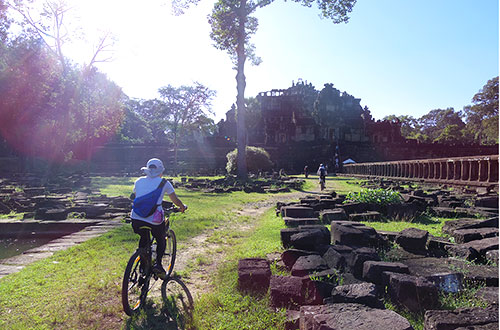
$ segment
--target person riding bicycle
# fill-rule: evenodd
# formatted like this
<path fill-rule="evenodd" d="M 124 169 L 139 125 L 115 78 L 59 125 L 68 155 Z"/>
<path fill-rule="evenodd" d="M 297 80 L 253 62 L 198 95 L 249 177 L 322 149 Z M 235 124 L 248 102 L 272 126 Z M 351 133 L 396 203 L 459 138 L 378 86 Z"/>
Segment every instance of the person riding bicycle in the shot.
<path fill-rule="evenodd" d="M 326 174 L 327 176 L 327 171 L 324 165 L 322 164 L 321 163 L 317 171 L 317 175 L 318 175 L 320 179 L 320 183 L 323 182 L 325 182 Z"/>
<path fill-rule="evenodd" d="M 131 200 L 148 194 L 159 188 L 163 185 L 160 195 L 156 203 L 156 207 L 151 215 L 147 216 L 140 216 L 133 207 L 130 216 L 134 232 L 140 235 L 139 248 L 147 248 L 150 238 L 149 231 L 157 241 L 157 256 L 153 271 L 160 277 L 165 276 L 166 272 L 162 265 L 162 258 L 165 252 L 166 245 L 165 236 L 166 236 L 164 216 L 164 211 L 161 204 L 166 193 L 172 201 L 183 213 L 187 208 L 177 196 L 171 183 L 165 179 L 161 179 L 164 171 L 164 167 L 162 161 L 156 158 L 152 158 L 147 163 L 146 167 L 140 168 L 146 175 L 139 178 L 135 181 Z"/>

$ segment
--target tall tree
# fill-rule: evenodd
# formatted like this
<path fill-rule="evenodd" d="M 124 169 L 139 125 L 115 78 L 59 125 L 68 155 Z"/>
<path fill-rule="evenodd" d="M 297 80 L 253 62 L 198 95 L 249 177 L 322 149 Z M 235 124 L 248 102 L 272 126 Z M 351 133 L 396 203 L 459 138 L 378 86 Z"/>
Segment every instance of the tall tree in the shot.
<path fill-rule="evenodd" d="M 122 116 L 122 94 L 121 89 L 96 70 L 86 73 L 70 65 L 63 71 L 55 55 L 38 39 L 23 39 L 15 41 L 2 56 L 9 70 L 0 71 L 0 133 L 15 150 L 32 156 L 61 161 L 73 159 L 88 159 L 93 147 L 106 141 L 113 136 L 120 123 Z"/>
<path fill-rule="evenodd" d="M 432 141 L 438 138 L 446 127 L 452 125 L 456 125 L 460 129 L 464 129 L 465 125 L 463 121 L 461 116 L 461 112 L 457 112 L 452 108 L 445 109 L 438 109 L 432 110 L 427 114 L 419 118 L 419 124 L 421 128 L 421 133 L 427 136 Z"/>
<path fill-rule="evenodd" d="M 179 141 L 185 133 L 185 128 L 200 119 L 201 116 L 214 113 L 211 109 L 211 102 L 216 93 L 200 83 L 195 83 L 194 86 L 184 86 L 176 87 L 169 85 L 162 87 L 158 90 L 161 98 L 161 104 L 158 115 L 164 119 L 167 126 L 165 128 L 168 133 L 172 137 L 174 148 L 174 157 L 175 167 L 177 165 Z"/>
<path fill-rule="evenodd" d="M 217 0 L 208 20 L 212 28 L 210 36 L 215 43 L 215 47 L 228 53 L 235 64 L 237 92 L 237 123 L 238 177 L 243 180 L 247 178 L 247 172 L 245 155 L 246 145 L 245 104 L 245 91 L 246 83 L 244 69 L 246 58 L 250 59 L 255 64 L 260 63 L 260 59 L 255 54 L 255 47 L 250 41 L 251 36 L 257 31 L 258 19 L 251 16 L 257 9 L 271 4 L 274 0 Z M 317 4 L 323 18 L 331 19 L 333 23 L 347 23 L 349 19 L 348 15 L 352 10 L 357 0 L 317 0 Z M 175 0 L 174 6 L 179 14 L 192 3 L 196 3 L 200 0 Z M 308 8 L 312 6 L 312 0 L 293 0 Z"/>
<path fill-rule="evenodd" d="M 64 52 L 64 45 L 75 39 L 83 38 L 84 36 L 75 16 L 71 15 L 72 11 L 72 7 L 68 4 L 67 0 L 45 0 L 40 8 L 38 4 L 34 7 L 34 0 L 28 0 L 22 1 L 16 0 L 12 0 L 7 3 L 10 8 L 22 16 L 22 20 L 17 23 L 21 26 L 23 31 L 33 35 L 38 39 L 44 42 L 48 49 L 52 51 L 54 56 L 58 59 L 64 70 L 68 69 L 69 61 Z M 93 46 L 89 60 L 85 65 L 83 71 L 88 72 L 94 67 L 96 63 L 110 61 L 112 57 L 110 53 L 114 44 L 115 38 L 111 32 L 107 31 L 103 31 L 97 38 L 97 40 Z"/>
<path fill-rule="evenodd" d="M 498 119 L 499 115 L 499 78 L 498 76 L 489 80 L 478 93 L 473 96 L 472 103 L 474 104 L 464 107 L 464 112 L 466 116 L 467 130 L 471 133 L 476 141 L 482 144 L 489 144 L 498 143 L 498 127 L 499 123 Z"/>

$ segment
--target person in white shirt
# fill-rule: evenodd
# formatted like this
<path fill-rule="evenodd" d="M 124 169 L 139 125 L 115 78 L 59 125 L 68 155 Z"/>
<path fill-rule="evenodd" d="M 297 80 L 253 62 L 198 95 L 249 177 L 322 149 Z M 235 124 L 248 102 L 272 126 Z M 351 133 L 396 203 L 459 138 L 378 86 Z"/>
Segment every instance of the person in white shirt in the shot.
<path fill-rule="evenodd" d="M 146 248 L 150 240 L 149 231 L 157 241 L 157 256 L 155 265 L 153 267 L 153 271 L 160 277 L 167 275 L 161 263 L 166 248 L 165 237 L 165 229 L 164 212 L 161 204 L 166 193 L 172 201 L 183 213 L 187 208 L 177 196 L 171 183 L 166 181 L 160 196 L 158 199 L 156 211 L 148 217 L 139 216 L 133 209 L 131 212 L 132 227 L 135 233 L 140 234 L 139 248 Z M 140 168 L 146 175 L 139 178 L 135 181 L 132 195 L 132 199 L 145 195 L 157 189 L 162 181 L 162 175 L 164 171 L 164 167 L 162 161 L 156 158 L 152 158 L 147 163 L 146 167 Z"/>

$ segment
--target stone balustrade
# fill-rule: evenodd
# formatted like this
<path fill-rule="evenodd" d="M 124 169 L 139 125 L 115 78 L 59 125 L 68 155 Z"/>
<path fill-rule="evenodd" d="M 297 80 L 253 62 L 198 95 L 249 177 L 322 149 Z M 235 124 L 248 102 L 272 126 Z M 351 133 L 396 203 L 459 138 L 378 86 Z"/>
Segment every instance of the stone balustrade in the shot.
<path fill-rule="evenodd" d="M 349 175 L 372 177 L 384 177 L 414 181 L 419 181 L 451 184 L 455 185 L 486 186 L 498 185 L 499 177 L 499 170 L 498 155 L 492 155 L 488 156 L 474 156 L 450 158 L 428 159 L 379 162 L 352 164 L 344 165 L 344 172 Z"/>

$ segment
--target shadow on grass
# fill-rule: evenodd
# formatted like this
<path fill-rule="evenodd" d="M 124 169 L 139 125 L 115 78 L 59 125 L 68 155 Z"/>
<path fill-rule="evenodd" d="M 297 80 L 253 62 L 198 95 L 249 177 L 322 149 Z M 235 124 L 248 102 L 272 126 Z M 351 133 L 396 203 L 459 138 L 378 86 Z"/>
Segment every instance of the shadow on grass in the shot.
<path fill-rule="evenodd" d="M 426 225 L 431 225 L 438 224 L 441 222 L 437 219 L 434 219 L 428 215 L 427 215 L 424 214 L 419 216 L 412 221 L 410 222 Z"/>
<path fill-rule="evenodd" d="M 179 277 L 175 276 L 163 281 L 161 290 L 163 306 L 159 309 L 157 305 L 150 300 L 147 301 L 143 309 L 139 314 L 129 318 L 126 322 L 125 329 L 139 329 L 143 330 L 156 329 L 181 330 L 194 329 L 192 325 L 192 313 L 194 308 L 194 304 L 192 296 L 189 290 Z"/>
<path fill-rule="evenodd" d="M 132 178 L 128 177 L 92 177 L 91 186 L 92 187 L 101 187 L 105 185 L 115 185 L 128 186 L 133 185 L 133 181 Z"/>

